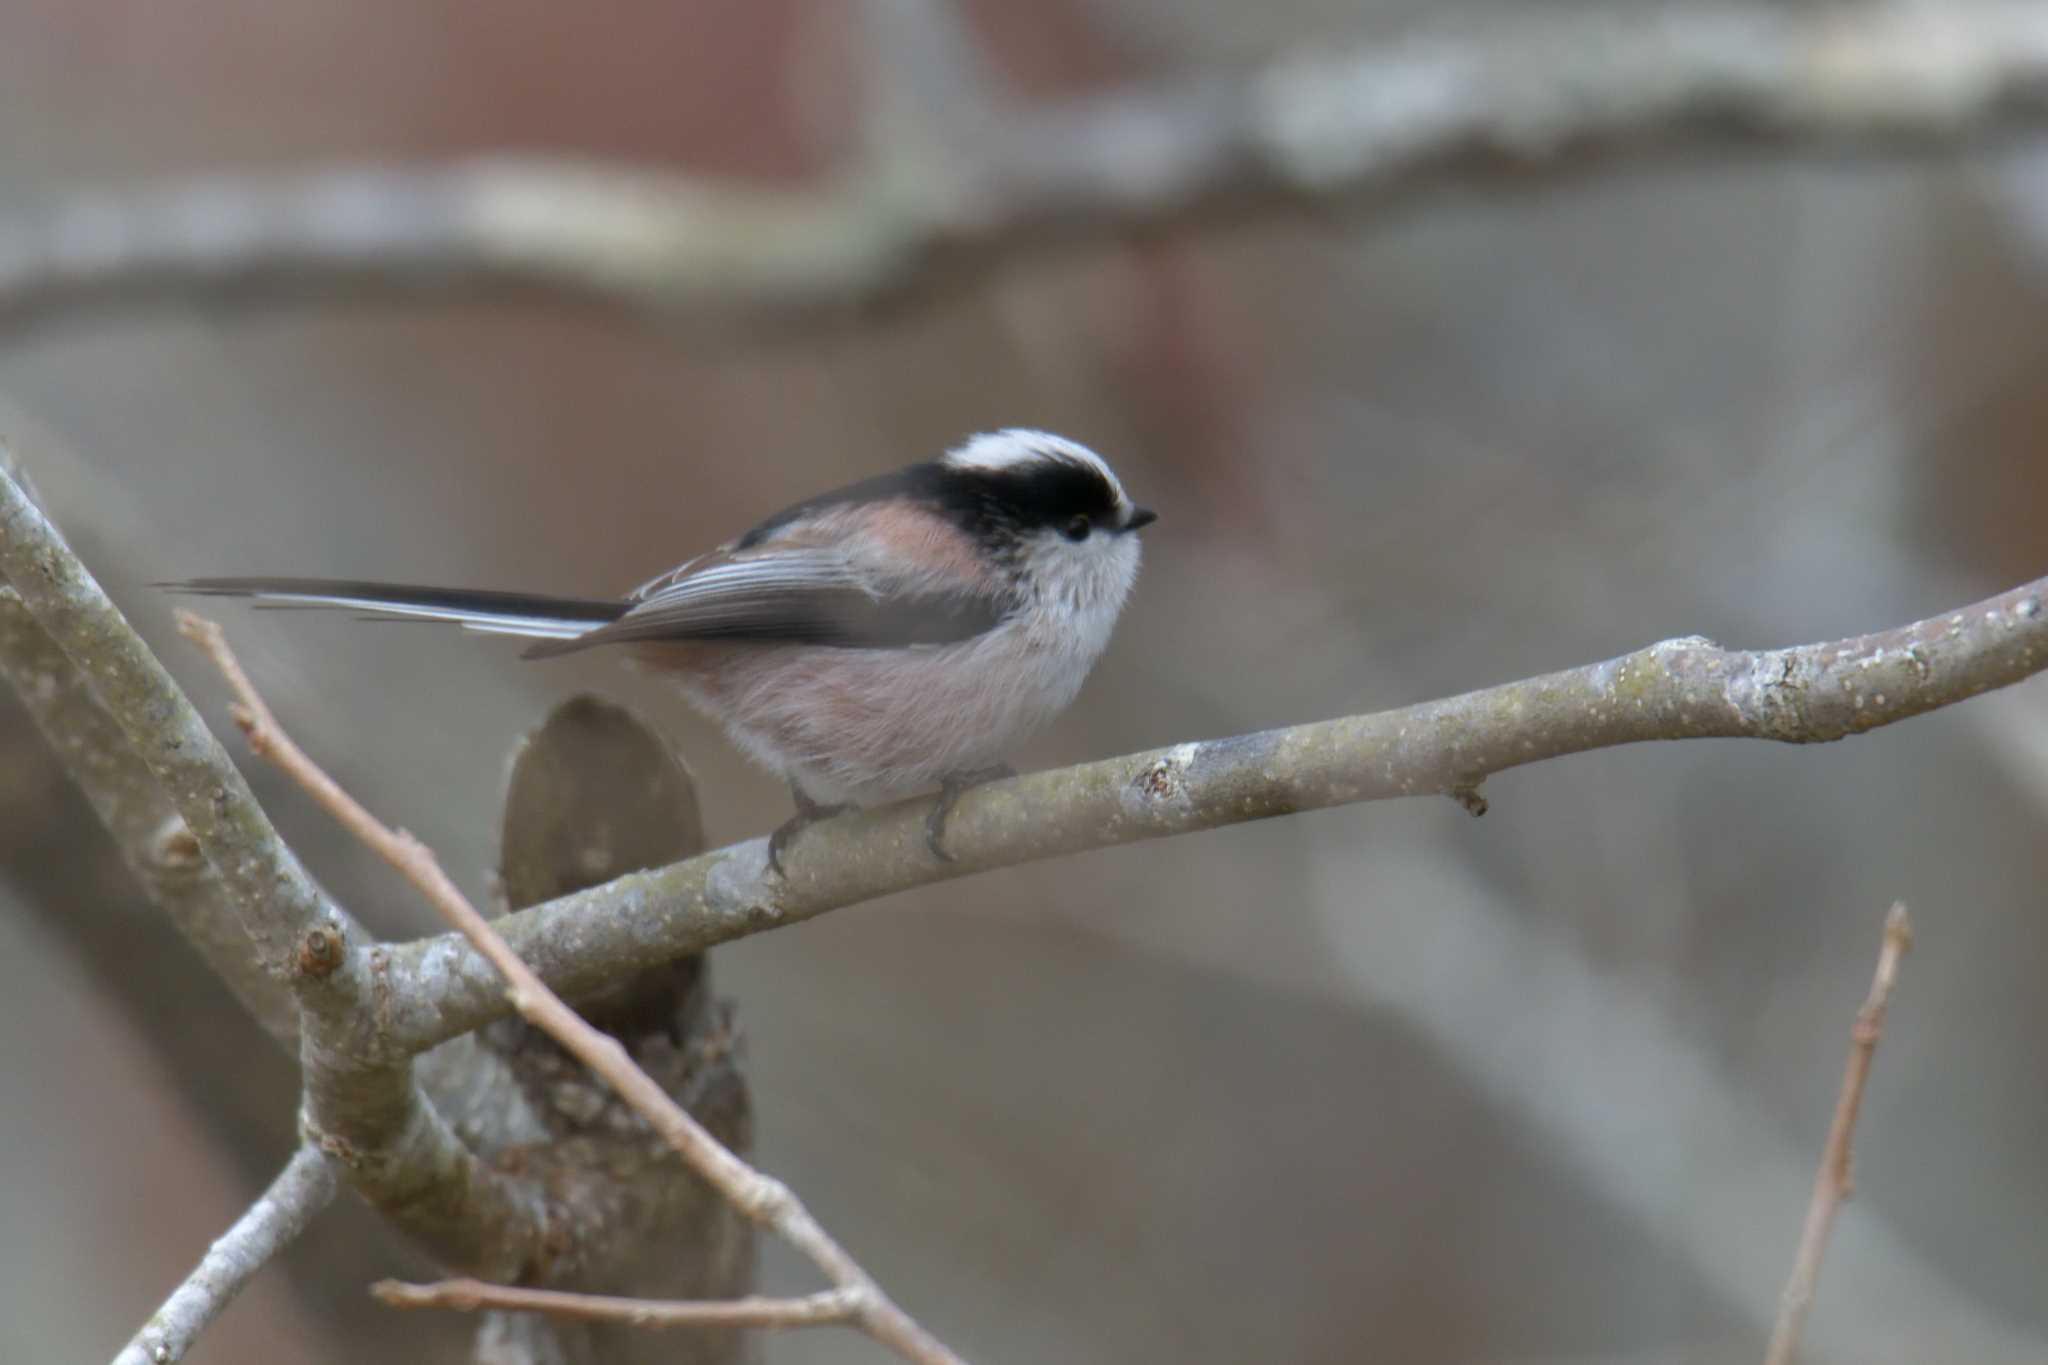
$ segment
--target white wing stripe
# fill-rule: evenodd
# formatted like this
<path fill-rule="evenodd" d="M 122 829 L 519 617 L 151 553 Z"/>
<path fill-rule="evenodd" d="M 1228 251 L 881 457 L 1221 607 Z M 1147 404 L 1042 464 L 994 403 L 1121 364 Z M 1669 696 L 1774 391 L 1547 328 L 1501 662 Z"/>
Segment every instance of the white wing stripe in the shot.
<path fill-rule="evenodd" d="M 690 603 L 693 619 L 714 619 L 723 611 L 745 614 L 758 608 L 759 596 L 779 590 L 814 590 L 856 587 L 873 592 L 839 553 L 827 551 L 783 552 L 766 553 L 757 558 L 711 565 L 690 574 L 634 604 L 636 613 Z"/>
<path fill-rule="evenodd" d="M 260 592 L 255 595 L 259 601 L 315 606 L 348 608 L 393 617 L 454 623 L 476 632 L 536 638 L 574 638 L 602 623 L 581 619 L 521 616 L 340 595 L 280 592 Z"/>

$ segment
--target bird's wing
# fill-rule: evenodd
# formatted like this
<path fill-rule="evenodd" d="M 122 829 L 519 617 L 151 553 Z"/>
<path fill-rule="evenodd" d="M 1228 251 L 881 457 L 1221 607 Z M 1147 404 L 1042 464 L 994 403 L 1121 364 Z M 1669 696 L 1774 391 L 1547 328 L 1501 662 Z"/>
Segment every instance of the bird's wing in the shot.
<path fill-rule="evenodd" d="M 570 639 L 546 642 L 528 650 L 529 657 L 543 657 L 606 644 L 659 641 L 782 642 L 857 648 L 896 648 L 959 642 L 991 629 L 1010 606 L 999 596 L 891 584 L 857 568 L 841 551 L 826 546 L 780 545 L 758 549 L 719 551 L 699 558 L 637 590 L 631 608 L 616 620 Z"/>

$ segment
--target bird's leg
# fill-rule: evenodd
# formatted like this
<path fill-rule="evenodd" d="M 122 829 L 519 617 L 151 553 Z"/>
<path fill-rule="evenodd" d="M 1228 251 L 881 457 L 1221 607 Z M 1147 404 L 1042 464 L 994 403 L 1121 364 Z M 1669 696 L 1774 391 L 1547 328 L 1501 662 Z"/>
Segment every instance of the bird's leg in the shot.
<path fill-rule="evenodd" d="M 955 859 L 943 846 L 946 822 L 959 797 L 969 789 L 993 781 L 1016 777 L 1015 769 L 1006 764 L 999 763 L 984 768 L 949 776 L 942 781 L 939 795 L 927 819 L 927 844 L 934 856 L 943 862 L 951 862 Z"/>
<path fill-rule="evenodd" d="M 767 857 L 769 865 L 779 877 L 784 874 L 780 856 L 796 835 L 811 824 L 837 815 L 848 808 L 845 804 L 826 805 L 815 801 L 807 795 L 799 784 L 791 782 L 791 790 L 797 812 L 770 834 Z"/>

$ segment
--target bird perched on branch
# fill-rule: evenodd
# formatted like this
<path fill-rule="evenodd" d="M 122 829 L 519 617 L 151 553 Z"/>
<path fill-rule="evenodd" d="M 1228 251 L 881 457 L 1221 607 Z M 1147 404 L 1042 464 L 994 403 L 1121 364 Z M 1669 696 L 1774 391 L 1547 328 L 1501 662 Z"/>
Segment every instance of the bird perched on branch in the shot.
<path fill-rule="evenodd" d="M 535 639 L 524 656 L 539 659 L 615 644 L 667 676 L 747 754 L 791 783 L 798 813 L 771 835 L 768 860 L 780 872 L 783 852 L 802 827 L 851 805 L 870 805 L 937 787 L 941 793 L 927 821 L 928 844 L 944 860 L 944 822 L 961 790 L 1010 772 L 1001 759 L 1010 745 L 1067 706 L 1104 649 L 1137 574 L 1141 552 L 1134 533 L 1156 517 L 1131 501 L 1105 461 L 1082 445 L 1042 431 L 1007 429 L 975 436 L 940 458 L 809 498 L 615 600 L 346 580 L 250 577 L 193 579 L 163 586 L 198 594 L 250 597 L 268 603 L 354 608 L 378 617 L 447 621 L 474 631 Z"/>

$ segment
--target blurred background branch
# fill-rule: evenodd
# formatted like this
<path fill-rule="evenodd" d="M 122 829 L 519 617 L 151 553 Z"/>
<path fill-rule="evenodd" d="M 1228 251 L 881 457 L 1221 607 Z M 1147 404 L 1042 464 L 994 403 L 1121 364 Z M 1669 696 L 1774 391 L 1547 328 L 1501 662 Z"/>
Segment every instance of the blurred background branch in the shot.
<path fill-rule="evenodd" d="M 1189 215 L 1235 214 L 1370 190 L 1387 194 L 1471 170 L 1553 171 L 1580 164 L 1569 153 L 1773 141 L 1806 151 L 1872 142 L 1927 148 L 2048 114 L 2048 14 L 2029 0 L 1793 6 L 1748 3 L 1549 6 L 1461 22 L 1344 52 L 1301 52 L 1243 72 L 1032 105 L 993 89 L 949 4 L 866 0 L 868 123 L 854 159 L 799 190 L 562 158 L 493 156 L 440 165 L 361 165 L 237 175 L 71 196 L 0 218 L 0 318 L 15 325 L 95 304 L 135 304 L 157 296 L 216 302 L 313 292 L 543 290 L 678 323 L 818 321 L 1056 241 L 1124 233 Z"/>

